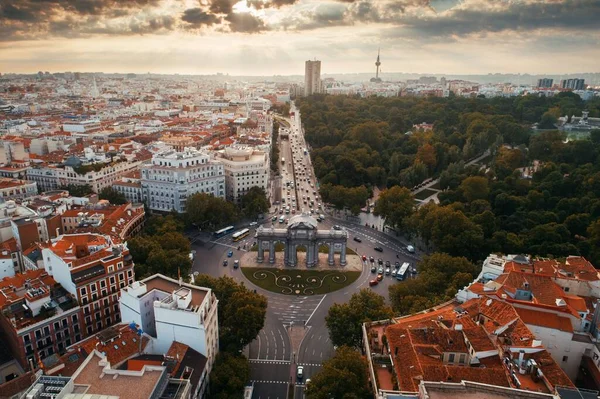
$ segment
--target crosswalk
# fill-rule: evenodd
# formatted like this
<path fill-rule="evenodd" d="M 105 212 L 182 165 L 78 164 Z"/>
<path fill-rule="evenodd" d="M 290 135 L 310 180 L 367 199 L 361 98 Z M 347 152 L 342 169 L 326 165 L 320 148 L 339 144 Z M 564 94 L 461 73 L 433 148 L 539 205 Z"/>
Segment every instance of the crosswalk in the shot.
<path fill-rule="evenodd" d="M 258 359 L 249 359 L 250 364 L 251 363 L 258 364 L 279 364 L 277 365 L 289 364 L 292 362 L 288 360 L 278 360 Z"/>
<path fill-rule="evenodd" d="M 251 380 L 251 382 L 255 383 L 272 384 L 288 384 L 288 381 L 278 381 L 260 380 Z"/>

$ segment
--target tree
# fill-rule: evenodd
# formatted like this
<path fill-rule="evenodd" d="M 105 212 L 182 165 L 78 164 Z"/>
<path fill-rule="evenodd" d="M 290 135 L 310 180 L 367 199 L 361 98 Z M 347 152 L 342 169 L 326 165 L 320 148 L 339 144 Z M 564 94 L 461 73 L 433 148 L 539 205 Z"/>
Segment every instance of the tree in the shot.
<path fill-rule="evenodd" d="M 209 398 L 214 399 L 229 399 L 235 397 L 241 397 L 245 386 L 250 376 L 250 367 L 247 359 L 242 355 L 233 354 L 226 352 L 221 352 L 217 354 L 209 379 Z"/>
<path fill-rule="evenodd" d="M 232 224 L 238 220 L 238 212 L 236 207 L 231 203 L 223 199 L 204 193 L 199 193 L 191 195 L 187 200 L 186 207 L 187 221 L 203 229 L 213 230 L 221 226 Z"/>
<path fill-rule="evenodd" d="M 473 176 L 467 178 L 463 180 L 459 187 L 465 199 L 470 202 L 477 200 L 487 199 L 489 194 L 489 187 L 487 178 L 480 176 Z"/>
<path fill-rule="evenodd" d="M 128 202 L 124 195 L 111 187 L 106 187 L 100 191 L 99 196 L 100 200 L 106 200 L 115 205 L 120 205 L 124 204 Z"/>
<path fill-rule="evenodd" d="M 264 325 L 268 300 L 262 295 L 249 290 L 244 286 L 235 282 L 231 277 L 226 276 L 215 278 L 201 273 L 195 279 L 195 285 L 211 288 L 219 301 L 218 315 L 219 321 L 219 336 L 221 349 L 232 353 L 236 353 L 254 340 Z"/>
<path fill-rule="evenodd" d="M 556 128 L 557 118 L 555 115 L 550 112 L 547 112 L 543 114 L 539 124 L 540 129 L 554 129 Z"/>
<path fill-rule="evenodd" d="M 428 143 L 423 144 L 425 145 L 420 146 L 417 152 L 416 159 L 417 160 L 427 166 L 428 170 L 430 174 L 433 172 L 437 165 L 437 161 L 436 154 L 434 147 Z"/>
<path fill-rule="evenodd" d="M 66 186 L 61 186 L 60 190 L 67 190 L 71 196 L 78 197 L 84 197 L 90 194 L 93 194 L 94 192 L 92 188 L 89 184 L 82 185 L 78 185 L 70 184 Z"/>
<path fill-rule="evenodd" d="M 363 289 L 357 293 L 353 294 L 348 303 L 340 304 L 335 304 L 330 308 L 326 319 L 326 323 L 332 343 L 337 346 L 346 345 L 352 347 L 360 348 L 362 344 L 362 332 L 361 327 L 364 322 L 386 319 L 392 317 L 392 311 L 385 303 L 385 299 L 381 296 L 368 289 Z"/>
<path fill-rule="evenodd" d="M 381 193 L 375 205 L 374 214 L 384 217 L 386 221 L 386 223 L 398 229 L 403 227 L 406 219 L 412 215 L 415 205 L 414 198 L 411 193 L 410 190 L 404 187 L 395 186 L 386 190 Z"/>
<path fill-rule="evenodd" d="M 248 218 L 252 219 L 256 219 L 259 214 L 263 214 L 268 211 L 270 205 L 265 191 L 262 187 L 252 186 L 241 198 L 240 207 L 244 215 Z"/>
<path fill-rule="evenodd" d="M 372 393 L 369 388 L 368 365 L 366 361 L 362 355 L 354 349 L 350 347 L 342 346 L 337 349 L 334 356 L 329 360 L 325 361 L 322 368 L 312 377 L 310 383 L 306 388 L 306 395 L 308 399 L 328 399 L 332 398 L 349 399 L 366 399 L 372 397 Z"/>

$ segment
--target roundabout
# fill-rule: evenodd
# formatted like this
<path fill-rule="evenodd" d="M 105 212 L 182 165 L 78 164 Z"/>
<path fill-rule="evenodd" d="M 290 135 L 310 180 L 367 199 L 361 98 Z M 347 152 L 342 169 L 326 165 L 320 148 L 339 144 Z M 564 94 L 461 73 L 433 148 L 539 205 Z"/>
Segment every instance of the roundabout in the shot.
<path fill-rule="evenodd" d="M 268 291 L 280 294 L 289 295 L 320 295 L 335 291 L 348 286 L 357 280 L 362 272 L 358 271 L 321 270 L 291 269 L 281 269 L 272 267 L 268 268 L 246 267 L 242 267 L 242 272 L 247 279 L 257 286 Z"/>

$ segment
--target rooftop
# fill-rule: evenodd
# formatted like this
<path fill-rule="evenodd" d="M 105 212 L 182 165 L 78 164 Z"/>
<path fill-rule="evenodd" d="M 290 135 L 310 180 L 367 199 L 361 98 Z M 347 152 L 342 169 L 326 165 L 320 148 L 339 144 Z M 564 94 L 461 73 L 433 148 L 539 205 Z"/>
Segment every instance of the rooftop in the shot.
<path fill-rule="evenodd" d="M 159 274 L 156 274 L 141 281 L 141 283 L 145 284 L 148 292 L 149 292 L 155 289 L 171 294 L 176 292 L 183 288 L 189 293 L 191 293 L 191 299 L 189 307 L 194 308 L 202 305 L 204 299 L 209 291 L 205 288 L 204 288 L 189 284 L 182 284 L 180 285 L 178 281 Z"/>

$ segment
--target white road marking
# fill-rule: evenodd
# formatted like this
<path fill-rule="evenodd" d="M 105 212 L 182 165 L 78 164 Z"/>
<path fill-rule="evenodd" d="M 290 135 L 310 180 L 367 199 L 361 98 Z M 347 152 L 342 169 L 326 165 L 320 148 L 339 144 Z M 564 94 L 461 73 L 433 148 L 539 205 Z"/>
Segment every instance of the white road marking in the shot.
<path fill-rule="evenodd" d="M 324 299 L 327 295 L 324 295 L 309 317 L 306 321 L 305 324 L 308 324 L 310 320 L 318 308 L 321 304 Z"/>

